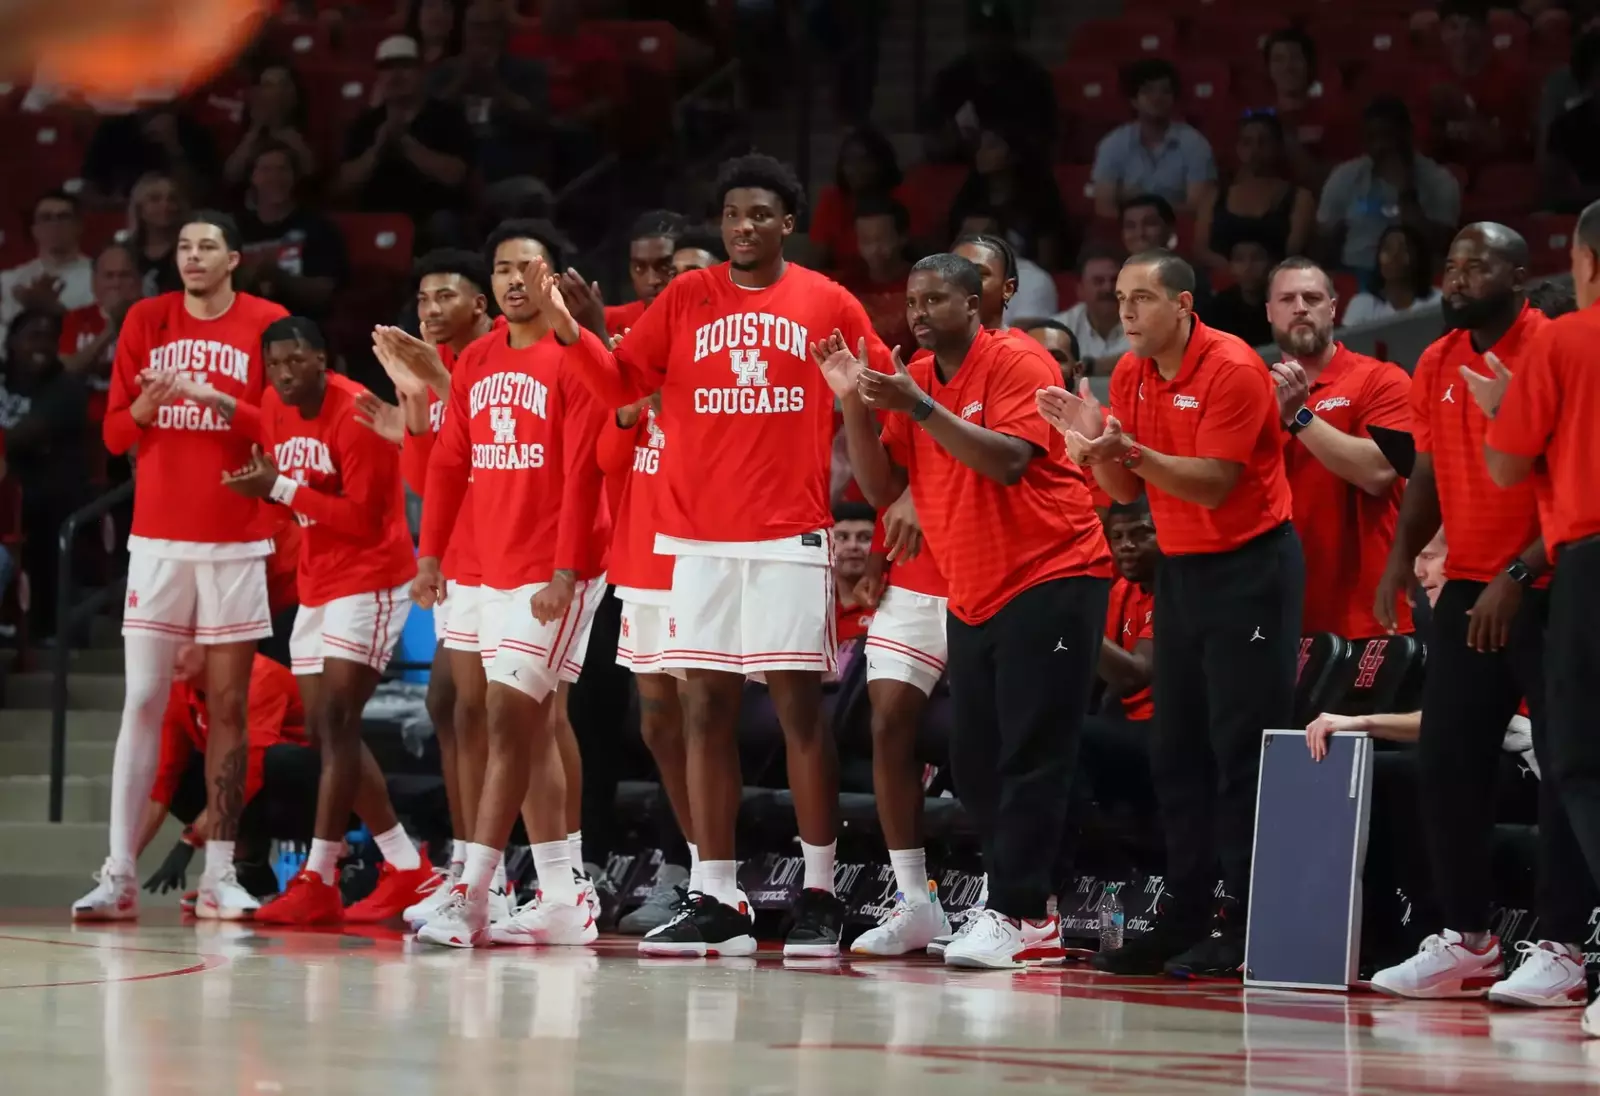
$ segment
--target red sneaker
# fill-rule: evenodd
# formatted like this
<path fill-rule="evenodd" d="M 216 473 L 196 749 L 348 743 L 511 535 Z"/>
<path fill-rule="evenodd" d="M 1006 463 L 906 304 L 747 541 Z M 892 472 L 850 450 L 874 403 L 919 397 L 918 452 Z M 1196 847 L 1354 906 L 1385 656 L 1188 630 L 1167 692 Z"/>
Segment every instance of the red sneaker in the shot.
<path fill-rule="evenodd" d="M 254 919 L 257 923 L 300 926 L 335 925 L 343 922 L 344 914 L 340 893 L 335 886 L 325 883 L 317 873 L 302 871 L 293 877 L 285 891 L 256 911 Z"/>
<path fill-rule="evenodd" d="M 381 864 L 378 881 L 370 894 L 344 911 L 344 920 L 348 923 L 376 923 L 400 917 L 405 910 L 415 903 L 437 884 L 438 874 L 424 858 L 417 869 L 401 870 L 386 861 Z"/>

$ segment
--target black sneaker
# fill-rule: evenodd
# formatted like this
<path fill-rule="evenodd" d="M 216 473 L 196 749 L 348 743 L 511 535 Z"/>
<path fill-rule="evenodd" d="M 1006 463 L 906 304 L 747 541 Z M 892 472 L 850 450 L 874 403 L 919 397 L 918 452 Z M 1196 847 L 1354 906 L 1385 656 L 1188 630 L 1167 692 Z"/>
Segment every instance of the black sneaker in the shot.
<path fill-rule="evenodd" d="M 846 910 L 844 904 L 836 895 L 817 889 L 802 890 L 795 902 L 791 914 L 791 925 L 785 941 L 784 954 L 787 958 L 828 958 L 839 956 L 842 930 Z"/>
<path fill-rule="evenodd" d="M 1163 968 L 1167 975 L 1178 978 L 1239 978 L 1244 960 L 1244 914 L 1236 900 L 1225 899 L 1215 913 L 1209 936 L 1168 961 Z"/>
<path fill-rule="evenodd" d="M 704 893 L 679 890 L 680 897 L 671 920 L 649 933 L 639 942 L 640 955 L 664 957 L 708 957 L 753 955 L 757 947 L 748 910 L 741 904 L 739 908 L 731 907 Z"/>

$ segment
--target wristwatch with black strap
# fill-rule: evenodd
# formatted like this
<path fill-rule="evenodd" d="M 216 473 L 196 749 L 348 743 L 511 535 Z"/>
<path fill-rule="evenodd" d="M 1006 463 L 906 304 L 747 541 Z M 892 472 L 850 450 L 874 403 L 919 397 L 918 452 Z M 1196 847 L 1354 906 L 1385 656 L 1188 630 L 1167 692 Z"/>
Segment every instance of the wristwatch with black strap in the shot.
<path fill-rule="evenodd" d="M 924 393 L 921 398 L 909 413 L 913 419 L 918 422 L 926 421 L 934 412 L 936 404 L 932 397 Z"/>
<path fill-rule="evenodd" d="M 1504 574 L 1523 588 L 1528 588 L 1534 582 L 1536 577 L 1527 565 L 1520 558 L 1512 561 L 1505 569 Z"/>
<path fill-rule="evenodd" d="M 1315 416 L 1309 408 L 1303 405 L 1295 414 L 1292 419 L 1286 426 L 1286 430 L 1291 436 L 1296 435 L 1314 421 Z"/>

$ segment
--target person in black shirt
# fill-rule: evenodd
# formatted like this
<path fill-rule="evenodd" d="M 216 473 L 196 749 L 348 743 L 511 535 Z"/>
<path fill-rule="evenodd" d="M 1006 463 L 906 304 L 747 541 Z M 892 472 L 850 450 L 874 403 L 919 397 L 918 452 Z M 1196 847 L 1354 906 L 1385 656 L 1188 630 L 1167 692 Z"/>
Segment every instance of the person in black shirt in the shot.
<path fill-rule="evenodd" d="M 510 17 L 502 7 L 486 4 L 472 4 L 463 15 L 461 55 L 447 59 L 429 74 L 426 86 L 430 95 L 460 107 L 471 125 L 477 148 L 477 167 L 487 184 L 520 175 L 543 175 L 546 158 L 544 119 L 551 114 L 545 70 L 539 63 L 509 56 L 506 52 L 511 32 Z"/>
<path fill-rule="evenodd" d="M 82 168 L 86 202 L 98 206 L 116 206 L 129 198 L 136 182 L 151 172 L 169 176 L 192 198 L 203 199 L 220 176 L 219 158 L 213 138 L 205 128 L 174 103 L 157 104 L 131 114 L 111 116 L 100 122 L 91 139 Z"/>
<path fill-rule="evenodd" d="M 1009 132 L 1029 135 L 1038 154 L 1047 155 L 1057 133 L 1056 96 L 1049 72 L 1015 44 L 1015 20 L 1006 6 L 991 3 L 980 6 L 969 17 L 969 39 L 974 46 L 936 74 L 923 125 L 930 159 L 943 162 L 964 159 L 983 128 L 1003 127 Z"/>
<path fill-rule="evenodd" d="M 1267 285 L 1270 272 L 1279 259 L 1265 242 L 1248 234 L 1236 235 L 1229 252 L 1229 269 L 1235 280 L 1234 284 L 1215 294 L 1205 315 L 1205 320 L 1210 326 L 1237 336 L 1255 348 L 1273 343 L 1273 333 L 1266 315 Z"/>
<path fill-rule="evenodd" d="M 1573 76 L 1583 96 L 1551 123 L 1546 140 L 1543 169 L 1548 200 L 1552 208 L 1577 212 L 1600 195 L 1600 144 L 1593 138 L 1600 129 L 1600 30 L 1591 30 L 1580 36 L 1573 46 L 1571 66 Z"/>
<path fill-rule="evenodd" d="M 290 146 L 268 142 L 256 152 L 249 176 L 252 207 L 237 215 L 244 247 L 241 268 L 234 274 L 237 287 L 279 303 L 293 313 L 320 320 L 326 316 L 335 291 L 349 274 L 345 245 L 335 225 L 321 214 L 298 206 L 296 159 Z"/>

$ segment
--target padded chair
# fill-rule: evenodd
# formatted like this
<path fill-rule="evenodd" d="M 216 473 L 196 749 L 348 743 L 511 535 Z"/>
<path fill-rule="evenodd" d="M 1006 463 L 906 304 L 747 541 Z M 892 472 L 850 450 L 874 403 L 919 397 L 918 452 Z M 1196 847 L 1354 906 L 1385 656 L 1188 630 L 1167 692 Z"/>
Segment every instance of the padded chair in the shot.
<path fill-rule="evenodd" d="M 1335 690 L 1351 654 L 1351 645 L 1345 639 L 1330 633 L 1320 633 L 1302 637 L 1295 693 L 1295 726 L 1303 727 L 1320 712 L 1326 710 L 1336 695 Z"/>
<path fill-rule="evenodd" d="M 1353 655 L 1341 670 L 1330 700 L 1331 706 L 1325 709 L 1348 715 L 1368 715 L 1399 710 L 1397 704 L 1405 687 L 1421 661 L 1421 646 L 1414 636 L 1400 635 L 1371 639 L 1354 646 Z"/>

